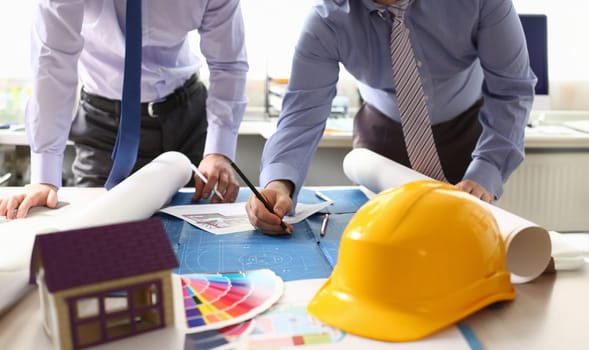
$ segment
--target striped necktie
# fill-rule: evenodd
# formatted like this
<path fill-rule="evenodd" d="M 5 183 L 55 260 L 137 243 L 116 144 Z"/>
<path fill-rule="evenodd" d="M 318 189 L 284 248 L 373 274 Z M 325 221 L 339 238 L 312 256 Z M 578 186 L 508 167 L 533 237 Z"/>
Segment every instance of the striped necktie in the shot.
<path fill-rule="evenodd" d="M 394 14 L 394 18 L 390 41 L 393 75 L 396 86 L 396 92 L 404 138 L 411 166 L 415 170 L 440 181 L 446 181 L 437 152 L 430 123 L 428 110 L 424 92 L 409 36 L 409 31 L 404 22 L 404 13 L 411 1 L 401 0 L 388 8 Z"/>
<path fill-rule="evenodd" d="M 125 53 L 124 70 L 120 121 L 116 141 L 112 155 L 113 165 L 105 186 L 108 190 L 126 178 L 131 172 L 136 162 L 139 147 L 141 124 L 141 103 L 140 99 L 142 35 L 141 30 L 141 0 L 128 0 L 126 10 Z"/>

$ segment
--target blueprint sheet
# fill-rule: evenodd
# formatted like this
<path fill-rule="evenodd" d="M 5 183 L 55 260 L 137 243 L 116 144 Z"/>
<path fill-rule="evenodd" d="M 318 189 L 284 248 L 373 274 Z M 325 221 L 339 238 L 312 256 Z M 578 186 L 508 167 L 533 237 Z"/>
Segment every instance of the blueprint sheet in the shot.
<path fill-rule="evenodd" d="M 337 259 L 337 253 L 341 235 L 350 218 L 368 199 L 360 189 L 338 189 L 336 190 L 322 190 L 334 203 L 307 219 L 294 225 L 295 229 L 293 235 L 281 236 L 268 236 L 254 230 L 218 236 L 202 230 L 178 218 L 162 213 L 156 214 L 162 221 L 180 264 L 175 272 L 182 274 L 210 272 L 225 272 L 266 268 L 271 269 L 285 281 L 328 277 Z M 312 190 L 302 189 L 298 201 L 308 203 L 317 203 L 322 201 Z M 179 192 L 168 205 L 184 205 L 191 204 L 192 193 Z M 319 232 L 324 212 L 330 213 L 326 236 L 320 237 Z M 246 201 L 251 193 L 249 189 L 241 188 L 237 201 Z"/>

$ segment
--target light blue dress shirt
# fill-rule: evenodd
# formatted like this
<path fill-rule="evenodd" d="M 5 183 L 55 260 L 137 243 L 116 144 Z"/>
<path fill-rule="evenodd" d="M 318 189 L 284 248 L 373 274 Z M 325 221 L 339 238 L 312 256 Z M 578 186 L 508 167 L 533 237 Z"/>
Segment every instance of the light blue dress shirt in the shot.
<path fill-rule="evenodd" d="M 524 158 L 524 131 L 532 104 L 536 77 L 531 70 L 523 31 L 517 14 L 510 0 L 453 0 L 435 1 L 415 0 L 406 12 L 405 18 L 423 82 L 432 124 L 449 121 L 470 107 L 482 96 L 485 103 L 479 115 L 483 130 L 464 178 L 476 181 L 497 197 L 502 194 L 503 184 Z M 362 98 L 393 120 L 400 122 L 392 73 L 389 41 L 393 15 L 385 7 L 370 0 L 323 0 L 314 5 L 307 19 L 296 46 L 289 85 L 284 97 L 276 131 L 267 142 L 262 157 L 260 184 L 265 187 L 268 182 L 278 179 L 291 180 L 295 185 L 295 198 L 305 179 L 312 157 L 321 138 L 336 89 L 340 63 L 357 79 Z"/>
<path fill-rule="evenodd" d="M 31 39 L 31 59 L 33 74 L 33 92 L 25 110 L 26 130 L 31 148 L 31 183 L 48 183 L 59 187 L 61 182 L 63 154 L 69 133 L 79 81 L 89 93 L 117 100 L 121 100 L 124 58 L 125 0 L 52 0 L 38 1 Z M 142 23 L 142 71 L 141 102 L 155 101 L 171 93 L 193 74 L 199 71 L 203 63 L 191 49 L 187 34 L 196 29 L 200 39 L 200 51 L 207 61 L 210 77 L 207 104 L 208 132 L 204 154 L 219 153 L 234 159 L 238 131 L 246 106 L 245 84 L 248 67 L 245 45 L 243 23 L 239 0 L 168 0 L 164 1 L 144 1 Z"/>

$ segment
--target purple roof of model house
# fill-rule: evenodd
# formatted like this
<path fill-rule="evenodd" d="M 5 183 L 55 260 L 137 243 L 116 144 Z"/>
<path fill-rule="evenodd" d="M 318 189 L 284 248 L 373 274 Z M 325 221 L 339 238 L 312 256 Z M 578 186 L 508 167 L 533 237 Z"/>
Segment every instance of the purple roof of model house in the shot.
<path fill-rule="evenodd" d="M 144 274 L 178 267 L 178 262 L 161 222 L 158 218 L 138 221 L 37 235 L 35 239 L 31 261 L 30 283 L 35 283 L 36 268 L 42 263 L 45 273 L 45 282 L 49 291 L 54 292 L 85 285 Z"/>

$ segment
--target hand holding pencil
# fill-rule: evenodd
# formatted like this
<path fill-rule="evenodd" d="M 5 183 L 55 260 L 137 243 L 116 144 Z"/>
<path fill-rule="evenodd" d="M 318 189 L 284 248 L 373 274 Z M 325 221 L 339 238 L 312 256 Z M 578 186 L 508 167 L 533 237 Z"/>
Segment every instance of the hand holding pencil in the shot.
<path fill-rule="evenodd" d="M 236 200 L 239 190 L 239 183 L 230 164 L 230 160 L 223 155 L 215 154 L 211 154 L 204 157 L 200 164 L 192 164 L 192 168 L 194 173 L 195 191 L 192 201 L 198 201 L 201 199 L 210 199 L 211 203 L 233 202 Z"/>
<path fill-rule="evenodd" d="M 269 235 L 279 235 L 290 234 L 294 231 L 292 225 L 285 223 L 281 218 L 292 208 L 292 201 L 288 191 L 287 186 L 279 186 L 275 188 L 268 188 L 260 192 L 256 188 L 235 163 L 231 163 L 234 169 L 247 185 L 253 193 L 248 200 L 246 207 L 246 211 L 251 224 L 258 230 Z M 276 184 L 280 184 L 280 182 L 274 182 L 269 185 Z M 277 218 L 280 220 L 278 223 Z"/>

